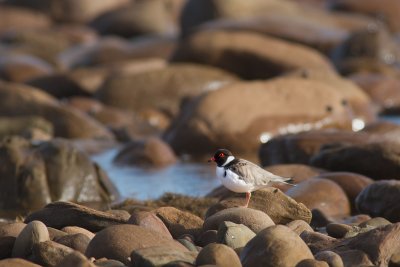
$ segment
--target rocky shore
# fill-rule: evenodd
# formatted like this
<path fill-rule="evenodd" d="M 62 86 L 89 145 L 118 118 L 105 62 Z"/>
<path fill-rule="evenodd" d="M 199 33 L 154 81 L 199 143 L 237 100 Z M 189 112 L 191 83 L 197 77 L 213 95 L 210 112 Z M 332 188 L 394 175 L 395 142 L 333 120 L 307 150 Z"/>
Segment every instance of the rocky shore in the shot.
<path fill-rule="evenodd" d="M 400 115 L 400 2 L 395 0 L 80 0 L 2 0 L 0 4 L 0 267 L 187 267 L 191 266 L 248 267 L 317 267 L 400 266 L 400 125 L 382 120 L 381 115 Z M 113 163 L 149 169 L 163 168 L 184 161 L 198 162 L 210 157 L 217 148 L 226 148 L 280 176 L 292 177 L 297 186 L 275 185 L 254 192 L 248 208 L 244 208 L 245 196 L 220 187 L 199 198 L 170 193 L 153 200 L 122 199 L 107 173 L 89 156 L 122 145 Z"/>

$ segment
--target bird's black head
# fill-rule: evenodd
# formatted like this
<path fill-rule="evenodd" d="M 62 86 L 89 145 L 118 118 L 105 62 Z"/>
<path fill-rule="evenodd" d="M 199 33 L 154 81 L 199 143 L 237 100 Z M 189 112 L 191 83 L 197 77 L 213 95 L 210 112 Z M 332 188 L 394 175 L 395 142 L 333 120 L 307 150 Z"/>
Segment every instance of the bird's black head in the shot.
<path fill-rule="evenodd" d="M 227 160 L 229 156 L 233 156 L 233 155 L 229 150 L 225 149 L 218 149 L 215 153 L 213 157 L 211 158 L 210 158 L 209 162 L 213 161 L 216 162 L 217 166 L 222 167 L 224 164 Z"/>

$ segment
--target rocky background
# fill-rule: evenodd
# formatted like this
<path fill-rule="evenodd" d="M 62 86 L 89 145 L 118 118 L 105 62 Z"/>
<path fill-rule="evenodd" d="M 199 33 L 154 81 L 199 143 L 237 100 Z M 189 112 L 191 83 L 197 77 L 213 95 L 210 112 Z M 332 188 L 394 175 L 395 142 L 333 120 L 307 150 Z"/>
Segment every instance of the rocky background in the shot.
<path fill-rule="evenodd" d="M 0 219 L 0 267 L 41 266 L 173 267 L 204 266 L 236 267 L 281 266 L 293 267 L 322 266 L 400 266 L 400 126 L 377 119 L 379 115 L 400 115 L 400 0 L 29 0 L 1 0 L 0 5 Z M 296 187 L 278 185 L 254 192 L 249 208 L 243 208 L 245 197 L 219 186 L 202 199 L 170 194 L 153 201 L 120 200 L 117 191 L 104 171 L 89 156 L 121 143 L 125 145 L 114 159 L 116 163 L 151 168 L 167 166 L 185 158 L 195 161 L 210 157 L 217 148 L 228 148 L 238 155 L 260 163 L 268 170 L 280 175 L 295 178 Z"/>

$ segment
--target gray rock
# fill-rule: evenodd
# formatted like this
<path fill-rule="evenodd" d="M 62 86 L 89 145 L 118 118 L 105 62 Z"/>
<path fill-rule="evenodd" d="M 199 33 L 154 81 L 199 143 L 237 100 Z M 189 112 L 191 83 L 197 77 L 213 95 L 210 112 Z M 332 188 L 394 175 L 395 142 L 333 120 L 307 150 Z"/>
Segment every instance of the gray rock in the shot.
<path fill-rule="evenodd" d="M 142 248 L 134 250 L 131 254 L 131 267 L 155 267 L 162 266 L 165 264 L 176 261 L 186 262 L 187 263 L 192 264 L 196 261 L 197 252 L 193 252 L 185 251 L 187 252 L 177 250 L 168 246 L 156 246 L 154 247 Z"/>
<path fill-rule="evenodd" d="M 246 226 L 242 224 L 237 224 L 229 221 L 225 221 L 219 225 L 218 233 L 217 238 L 217 242 L 224 244 L 234 249 L 243 248 L 256 234 Z"/>

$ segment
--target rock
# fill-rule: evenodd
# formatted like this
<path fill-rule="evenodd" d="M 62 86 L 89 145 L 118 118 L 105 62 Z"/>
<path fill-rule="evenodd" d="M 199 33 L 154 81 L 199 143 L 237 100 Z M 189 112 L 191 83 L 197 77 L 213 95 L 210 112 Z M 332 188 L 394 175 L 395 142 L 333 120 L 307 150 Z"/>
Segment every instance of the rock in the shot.
<path fill-rule="evenodd" d="M 174 35 L 155 35 L 151 36 L 144 36 L 137 38 L 130 42 L 131 46 L 130 57 L 133 61 L 124 66 L 124 74 L 129 74 L 137 73 L 143 71 L 160 69 L 169 66 L 167 62 L 175 50 L 180 39 Z"/>
<path fill-rule="evenodd" d="M 239 258 L 233 249 L 225 245 L 221 244 L 209 244 L 202 249 L 198 255 L 196 259 L 196 266 L 214 265 L 221 267 L 238 267 L 242 266 L 240 262 Z"/>
<path fill-rule="evenodd" d="M 320 261 L 324 261 L 328 263 L 329 267 L 344 267 L 344 264 L 341 257 L 337 254 L 331 251 L 323 251 L 321 252 L 320 252 L 315 255 L 315 259 Z"/>
<path fill-rule="evenodd" d="M 12 256 L 12 251 L 15 243 L 16 237 L 10 236 L 4 236 L 0 237 L 0 260 L 13 257 Z"/>
<path fill-rule="evenodd" d="M 71 235 L 76 234 L 82 234 L 86 236 L 90 239 L 92 239 L 95 235 L 95 234 L 88 230 L 81 227 L 73 226 L 65 226 L 67 227 L 63 227 L 61 230 L 66 233 Z"/>
<path fill-rule="evenodd" d="M 300 235 L 301 239 L 305 242 L 314 255 L 315 254 L 326 249 L 330 247 L 338 242 L 338 240 L 334 238 L 324 234 L 312 231 L 313 232 L 307 231 L 303 231 Z"/>
<path fill-rule="evenodd" d="M 2 5 L 0 8 L 0 16 L 2 19 L 0 25 L 0 33 L 15 31 L 26 29 L 35 29 L 46 28 L 50 26 L 51 22 L 49 18 L 44 14 L 43 14 L 29 10 L 19 8 L 15 7 L 11 7 Z"/>
<path fill-rule="evenodd" d="M 33 245 L 33 255 L 34 261 L 46 266 L 53 267 L 57 266 L 66 256 L 74 252 L 74 250 L 68 247 L 50 240 L 49 241 L 41 242 Z"/>
<path fill-rule="evenodd" d="M 290 164 L 294 163 L 309 164 L 312 157 L 319 153 L 322 147 L 332 144 L 339 143 L 366 144 L 373 138 L 370 134 L 362 132 L 355 133 L 351 131 L 345 131 L 329 129 L 330 130 L 317 130 L 302 132 L 295 134 L 290 134 L 274 137 L 266 143 L 261 145 L 259 155 L 262 167 L 277 164 Z"/>
<path fill-rule="evenodd" d="M 235 250 L 239 248 L 243 248 L 256 234 L 246 226 L 242 224 L 237 224 L 227 221 L 225 221 L 219 225 L 217 240 L 218 243 L 224 244 L 234 249 Z"/>
<path fill-rule="evenodd" d="M 52 123 L 54 128 L 54 135 L 69 138 L 102 138 L 112 140 L 112 135 L 106 128 L 87 116 L 69 107 L 67 108 L 63 106 L 53 98 L 45 93 L 29 86 L 17 84 L 1 82 L 0 85 L 0 116 L 41 116 Z M 14 107 L 20 107 L 17 109 Z"/>
<path fill-rule="evenodd" d="M 360 212 L 368 214 L 372 217 L 382 217 L 392 222 L 400 222 L 399 212 L 398 211 L 400 207 L 397 198 L 399 194 L 398 192 L 400 189 L 400 181 L 394 180 L 382 180 L 374 183 L 368 186 L 360 193 L 356 199 L 356 207 Z"/>
<path fill-rule="evenodd" d="M 76 251 L 75 251 L 64 257 L 64 259 L 56 266 L 59 267 L 69 267 L 73 266 L 78 267 L 94 267 L 98 266 L 93 263 L 88 259 L 81 253 Z"/>
<path fill-rule="evenodd" d="M 123 7 L 113 11 L 108 12 L 95 19 L 89 24 L 101 34 L 106 35 L 118 35 L 124 37 L 133 37 L 141 35 L 157 35 L 176 33 L 176 28 L 171 15 L 166 8 L 164 1 L 153 0 L 149 1 L 138 1 L 132 2 L 129 6 Z"/>
<path fill-rule="evenodd" d="M 208 231 L 204 231 L 199 237 L 197 241 L 197 245 L 201 246 L 199 247 L 204 247 L 209 244 L 213 243 L 217 243 L 217 241 L 218 231 L 216 230 L 206 230 Z"/>
<path fill-rule="evenodd" d="M 246 226 L 251 230 L 256 233 L 260 232 L 262 230 L 275 224 L 267 214 L 261 211 L 249 208 L 237 207 L 239 208 L 230 208 L 222 210 L 208 217 L 204 222 L 203 229 L 204 231 L 211 230 L 217 230 L 224 221 L 232 222 L 238 224 L 242 224 Z"/>
<path fill-rule="evenodd" d="M 166 226 L 160 218 L 156 216 L 153 212 L 143 211 L 134 211 L 128 221 L 129 224 L 132 224 L 140 226 L 151 230 L 157 232 L 161 235 L 171 239 L 173 238 L 171 234 Z"/>
<path fill-rule="evenodd" d="M 320 178 L 330 180 L 338 184 L 343 190 L 346 194 L 351 204 L 353 204 L 356 198 L 361 191 L 367 186 L 373 182 L 373 180 L 365 176 L 354 173 L 344 172 L 328 172 L 321 174 L 317 177 Z"/>
<path fill-rule="evenodd" d="M 91 239 L 86 236 L 86 235 L 79 233 L 75 234 L 72 234 L 57 238 L 54 241 L 58 243 L 73 249 L 82 253 L 86 253 L 85 252 L 89 243 Z"/>
<path fill-rule="evenodd" d="M 350 119 L 348 115 L 348 108 L 342 105 L 342 97 L 336 90 L 320 82 L 289 78 L 264 81 L 245 82 L 229 84 L 217 90 L 209 92 L 195 99 L 186 105 L 164 136 L 165 140 L 169 143 L 178 154 L 189 153 L 196 155 L 210 154 L 210 149 L 224 147 L 233 151 L 242 156 L 250 159 L 255 158 L 254 152 L 259 149 L 260 143 L 267 142 L 275 135 L 280 134 L 291 133 L 318 128 L 341 127 L 346 128 Z M 282 113 L 281 106 L 289 106 L 293 108 Z M 227 113 L 226 110 L 233 105 L 237 108 Z M 304 162 L 272 162 L 277 164 L 282 163 L 308 163 Z M 274 99 L 274 104 L 267 103 L 265 99 Z M 268 109 L 262 108 L 268 104 Z M 318 101 L 314 98 L 318 94 Z M 229 103 L 229 107 L 222 103 Z M 243 114 L 242 110 L 248 111 Z"/>
<path fill-rule="evenodd" d="M 300 238 L 300 237 L 293 232 L 286 226 L 278 225 L 267 228 L 260 232 L 249 242 L 247 244 L 242 251 L 240 256 L 243 267 L 252 266 L 252 267 L 263 266 L 294 266 L 304 259 L 312 259 L 314 258 L 311 252 L 305 243 Z"/>
<path fill-rule="evenodd" d="M 258 190 L 253 192 L 252 195 L 249 206 L 250 208 L 262 211 L 267 214 L 272 219 L 275 224 L 285 224 L 295 220 L 305 220 L 308 224 L 311 220 L 311 211 L 303 204 L 297 202 L 283 193 L 278 189 L 271 187 Z M 210 207 L 207 213 L 207 218 L 217 212 L 227 208 L 232 208 L 232 207 L 245 204 L 243 198 L 231 197 L 224 200 Z M 239 195 L 238 193 L 233 196 Z"/>
<path fill-rule="evenodd" d="M 93 232 L 99 231 L 109 226 L 127 223 L 128 218 L 122 218 L 106 212 L 99 211 L 83 206 L 69 202 L 54 202 L 47 205 L 41 210 L 32 213 L 26 217 L 25 222 L 30 222 L 34 220 L 39 220 L 43 222 L 48 226 L 60 229 L 67 226 L 78 226 Z"/>
<path fill-rule="evenodd" d="M 318 209 L 322 211 L 325 215 L 332 217 L 339 217 L 346 216 L 350 215 L 350 203 L 344 191 L 337 184 L 333 182 L 328 180 L 318 179 L 311 179 L 301 183 L 287 191 L 286 194 L 291 197 L 295 200 L 304 204 L 310 209 Z"/>
<path fill-rule="evenodd" d="M 329 267 L 328 263 L 324 262 L 325 261 L 320 261 L 312 259 L 306 259 L 301 261 L 295 266 L 298 267 Z"/>
<path fill-rule="evenodd" d="M 138 141 L 133 141 L 123 147 L 114 158 L 114 162 L 125 165 L 132 165 L 142 167 L 165 167 L 173 164 L 177 162 L 177 159 L 172 149 L 163 141 L 155 137 L 151 137 L 146 140 Z"/>
<path fill-rule="evenodd" d="M 175 62 L 193 62 L 216 66 L 236 74 L 241 77 L 247 79 L 265 79 L 281 75 L 282 73 L 302 68 L 312 68 L 324 69 L 328 71 L 333 71 L 332 66 L 326 58 L 315 50 L 298 44 L 294 44 L 275 38 L 248 32 L 210 31 L 200 31 L 187 38 L 177 49 L 172 59 Z M 270 50 L 260 49 L 263 47 L 270 47 Z M 240 62 L 240 64 L 235 64 L 235 62 Z"/>
<path fill-rule="evenodd" d="M 47 75 L 53 72 L 53 68 L 47 63 L 40 59 L 33 56 L 27 55 L 11 55 L 9 56 L 3 56 L 0 60 L 0 78 L 5 81 L 16 82 L 23 82 L 40 76 Z"/>
<path fill-rule="evenodd" d="M 0 117 L 0 136 L 2 139 L 8 136 L 15 135 L 21 136 L 26 138 L 30 140 L 47 141 L 53 137 L 53 127 L 51 123 L 41 117 L 37 116 L 28 116 L 8 117 Z"/>
<path fill-rule="evenodd" d="M 0 260 L 0 267 L 40 267 L 40 265 L 38 265 L 26 260 L 17 258 L 10 258 L 8 259 Z"/>
<path fill-rule="evenodd" d="M 173 207 L 161 207 L 152 211 L 155 214 L 161 219 L 168 229 L 171 234 L 174 238 L 178 238 L 184 234 L 188 234 L 193 235 L 196 239 L 200 234 L 203 223 L 203 220 L 197 216 L 191 213 L 183 211 Z"/>
<path fill-rule="evenodd" d="M 182 251 L 178 251 L 174 249 L 167 246 L 153 246 L 155 247 L 140 248 L 132 251 L 131 256 L 131 260 L 132 264 L 129 266 L 136 267 L 143 267 L 164 266 L 169 263 L 177 261 L 181 262 L 185 262 L 193 265 L 196 259 L 197 253 L 186 251 L 188 252 Z"/>
<path fill-rule="evenodd" d="M 346 251 L 336 253 L 341 257 L 341 258 L 343 262 L 344 266 L 354 267 L 361 266 L 373 266 L 373 264 L 369 258 L 367 254 L 360 250 L 348 250 Z"/>
<path fill-rule="evenodd" d="M 193 97 L 214 88 L 218 88 L 225 84 L 237 80 L 237 78 L 227 72 L 212 67 L 190 64 L 172 64 L 161 69 L 151 70 L 137 73 L 116 75 L 108 78 L 103 85 L 96 93 L 96 98 L 108 105 L 136 112 L 141 112 L 150 108 L 154 108 L 166 111 L 171 114 L 177 114 L 182 101 L 186 98 Z"/>
<path fill-rule="evenodd" d="M 109 259 L 113 259 L 118 260 L 128 265 L 128 261 L 127 259 L 132 251 L 137 249 L 158 246 L 168 246 L 172 249 L 179 251 L 188 251 L 185 247 L 172 239 L 162 236 L 158 233 L 148 229 L 139 226 L 126 224 L 128 225 L 118 225 L 110 226 L 103 230 L 97 233 L 90 243 L 85 253 L 87 257 L 91 257 L 100 258 L 105 257 Z"/>
<path fill-rule="evenodd" d="M 351 216 L 343 219 L 341 222 L 346 224 L 355 225 L 362 223 L 371 219 L 372 218 L 368 215 L 364 214 L 356 214 L 358 215 Z"/>
<path fill-rule="evenodd" d="M 47 229 L 45 224 L 40 221 L 32 221 L 25 226 L 25 227 L 17 237 L 15 241 L 12 253 L 12 257 L 16 257 L 25 258 L 29 257 L 32 253 L 32 249 L 35 244 L 39 244 L 40 242 L 44 242 L 49 240 L 49 233 Z"/>
<path fill-rule="evenodd" d="M 50 240 L 54 241 L 55 239 L 60 238 L 67 235 L 69 234 L 61 230 L 56 229 L 52 227 L 47 227 L 47 228 L 49 232 Z"/>
<path fill-rule="evenodd" d="M 364 227 L 371 228 L 375 228 L 381 226 L 383 226 L 391 224 L 392 223 L 384 218 L 380 217 L 376 217 L 365 221 L 359 224 L 359 227 L 366 228 Z"/>
<path fill-rule="evenodd" d="M 0 225 L 0 237 L 17 237 L 26 226 L 26 224 L 24 223 L 19 222 L 15 222 L 13 223 L 8 223 Z"/>
<path fill-rule="evenodd" d="M 304 231 L 314 232 L 313 231 L 313 230 L 309 224 L 302 220 L 295 220 L 286 224 L 286 226 L 294 232 L 299 235 Z"/>
<path fill-rule="evenodd" d="M 326 230 L 329 235 L 330 236 L 336 238 L 340 238 L 349 237 L 346 235 L 350 232 L 354 231 L 355 230 L 354 228 L 356 227 L 348 225 L 339 223 L 331 223 L 326 226 Z"/>
<path fill-rule="evenodd" d="M 365 175 L 375 180 L 390 179 L 397 179 L 400 165 L 398 163 L 397 156 L 400 150 L 400 144 L 395 141 L 385 140 L 379 141 L 364 144 L 338 144 L 322 148 L 320 152 L 311 159 L 310 163 L 315 166 L 335 171 L 346 171 L 353 172 Z"/>

